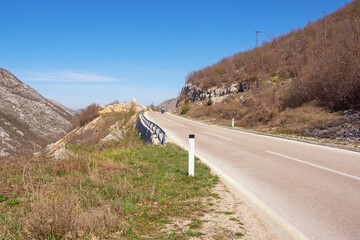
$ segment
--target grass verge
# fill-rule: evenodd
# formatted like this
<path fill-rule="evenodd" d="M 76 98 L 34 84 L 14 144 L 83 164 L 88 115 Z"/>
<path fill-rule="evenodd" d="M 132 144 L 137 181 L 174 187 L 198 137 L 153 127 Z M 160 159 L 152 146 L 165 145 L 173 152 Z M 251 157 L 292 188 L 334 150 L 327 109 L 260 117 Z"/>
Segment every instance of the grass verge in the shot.
<path fill-rule="evenodd" d="M 196 170 L 196 177 L 187 177 L 187 153 L 173 144 L 169 144 L 165 147 L 147 145 L 138 140 L 122 141 L 107 148 L 100 147 L 82 148 L 68 148 L 73 154 L 68 159 L 55 160 L 44 157 L 31 159 L 22 162 L 10 163 L 0 166 L 0 239 L 26 239 L 30 238 L 53 239 L 87 239 L 91 238 L 106 239 L 122 238 L 131 239 L 169 239 L 169 234 L 162 230 L 166 224 L 170 223 L 173 217 L 180 217 L 193 219 L 204 211 L 204 206 L 198 199 L 211 196 L 211 189 L 218 182 L 218 178 L 212 175 L 207 167 L 197 160 L 195 164 Z"/>

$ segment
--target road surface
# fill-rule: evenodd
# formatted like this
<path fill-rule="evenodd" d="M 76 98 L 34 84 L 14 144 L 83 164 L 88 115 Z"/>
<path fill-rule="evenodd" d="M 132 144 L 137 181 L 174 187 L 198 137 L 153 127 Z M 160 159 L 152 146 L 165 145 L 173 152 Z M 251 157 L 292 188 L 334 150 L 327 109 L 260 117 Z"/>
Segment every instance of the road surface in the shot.
<path fill-rule="evenodd" d="M 343 239 L 360 240 L 360 153 L 334 148 L 250 133 L 201 123 L 183 118 L 168 113 L 146 112 L 146 117 L 157 124 L 165 130 L 167 136 L 183 146 L 188 146 L 188 134 L 195 134 L 195 153 L 206 161 L 234 183 L 235 187 L 253 201 L 259 208 L 263 210 L 291 236 L 296 239 L 319 239 L 336 240 Z"/>

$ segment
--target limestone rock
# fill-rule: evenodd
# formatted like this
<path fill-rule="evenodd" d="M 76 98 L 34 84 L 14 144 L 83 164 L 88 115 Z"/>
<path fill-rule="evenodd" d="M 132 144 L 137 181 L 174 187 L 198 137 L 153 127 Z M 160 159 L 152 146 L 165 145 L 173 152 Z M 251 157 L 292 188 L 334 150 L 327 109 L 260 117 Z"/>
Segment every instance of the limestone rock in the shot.
<path fill-rule="evenodd" d="M 221 101 L 223 98 L 220 97 L 228 96 L 227 95 L 246 91 L 250 89 L 250 82 L 248 81 L 242 81 L 242 82 L 231 84 L 230 86 L 218 87 L 213 87 L 209 89 L 204 89 L 198 86 L 191 83 L 187 83 L 182 89 L 181 94 L 185 96 L 185 100 L 186 99 L 192 102 L 199 100 L 205 100 L 211 98 L 215 103 Z"/>

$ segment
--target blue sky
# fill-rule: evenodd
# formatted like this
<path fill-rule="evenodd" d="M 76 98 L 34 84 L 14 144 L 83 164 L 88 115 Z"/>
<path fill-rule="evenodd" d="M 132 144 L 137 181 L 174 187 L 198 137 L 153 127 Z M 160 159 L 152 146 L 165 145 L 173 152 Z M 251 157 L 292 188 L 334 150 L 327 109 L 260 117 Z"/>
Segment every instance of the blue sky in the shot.
<path fill-rule="evenodd" d="M 74 109 L 82 108 L 94 102 L 104 105 L 115 100 L 124 101 L 135 98 L 144 105 L 157 104 L 164 100 L 178 96 L 188 73 L 214 63 L 237 52 L 252 49 L 255 45 L 255 30 L 260 30 L 259 41 L 269 40 L 271 34 L 276 36 L 304 26 L 310 21 L 314 21 L 324 15 L 323 11 L 332 12 L 341 7 L 348 1 L 336 0 L 271 1 L 211 0 L 152 1 L 78 0 L 2 0 L 1 5 L 0 24 L 0 67 L 9 70 L 21 80 L 44 95 Z"/>

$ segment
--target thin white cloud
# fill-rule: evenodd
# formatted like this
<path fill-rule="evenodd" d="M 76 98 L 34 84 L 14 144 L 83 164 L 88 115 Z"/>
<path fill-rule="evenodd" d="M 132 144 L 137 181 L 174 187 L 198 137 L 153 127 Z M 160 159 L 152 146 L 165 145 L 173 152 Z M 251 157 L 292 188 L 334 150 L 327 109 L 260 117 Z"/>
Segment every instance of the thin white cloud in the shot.
<path fill-rule="evenodd" d="M 22 77 L 21 79 L 27 81 L 32 81 L 53 82 L 72 82 L 72 83 L 76 82 L 80 83 L 83 82 L 115 82 L 123 80 L 109 76 L 100 75 L 97 73 L 82 72 L 66 71 L 61 71 L 63 72 L 45 73 L 40 73 L 26 74 L 28 75 Z"/>
<path fill-rule="evenodd" d="M 134 67 L 134 70 L 143 72 L 152 73 L 171 73 L 171 71 L 169 70 L 156 69 L 152 68 L 136 67 Z"/>

